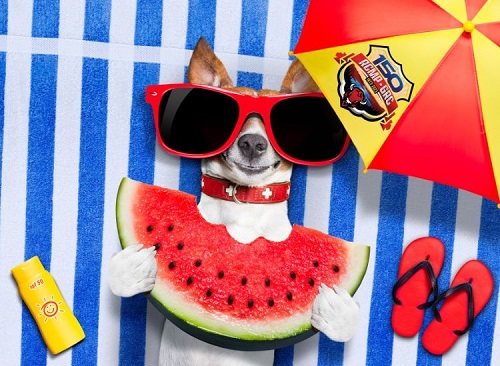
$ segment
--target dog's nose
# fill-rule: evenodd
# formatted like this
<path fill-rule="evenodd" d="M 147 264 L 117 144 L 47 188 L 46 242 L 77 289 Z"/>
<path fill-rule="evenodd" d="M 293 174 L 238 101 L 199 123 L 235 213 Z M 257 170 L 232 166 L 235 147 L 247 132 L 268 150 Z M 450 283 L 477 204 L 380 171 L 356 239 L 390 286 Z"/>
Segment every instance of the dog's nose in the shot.
<path fill-rule="evenodd" d="M 239 138 L 238 142 L 238 146 L 243 156 L 251 160 L 259 157 L 267 151 L 268 143 L 264 137 L 260 135 L 256 134 L 245 134 Z"/>

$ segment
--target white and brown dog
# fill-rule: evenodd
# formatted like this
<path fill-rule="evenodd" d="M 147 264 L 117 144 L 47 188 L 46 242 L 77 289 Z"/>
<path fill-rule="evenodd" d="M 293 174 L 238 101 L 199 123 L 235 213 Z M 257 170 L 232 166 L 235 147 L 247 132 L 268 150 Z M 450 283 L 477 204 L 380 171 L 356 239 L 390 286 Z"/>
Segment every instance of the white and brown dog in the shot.
<path fill-rule="evenodd" d="M 256 114 L 248 116 L 236 140 L 228 150 L 214 157 L 202 159 L 202 173 L 207 176 L 225 180 L 242 187 L 259 187 L 291 181 L 292 164 L 278 155 L 271 145 L 267 136 L 262 122 Z M 224 224 L 232 237 L 242 243 L 248 243 L 261 236 L 273 241 L 284 241 L 293 229 L 289 221 L 286 201 L 266 204 L 240 204 L 236 201 L 219 199 L 202 193 L 198 207 L 201 214 L 209 223 Z M 198 340 L 178 329 L 167 320 L 164 326 L 160 350 L 159 365 L 197 365 L 237 366 L 250 365 L 273 365 L 274 351 L 245 352 L 223 349 Z M 264 95 L 284 93 L 317 91 L 317 86 L 298 60 L 292 63 L 282 83 L 280 92 L 268 90 L 257 91 L 243 87 L 234 87 L 223 64 L 215 55 L 206 40 L 202 38 L 194 49 L 188 72 L 188 79 L 190 83 L 209 85 L 235 90 L 243 94 Z M 113 256 L 110 266 L 109 283 L 113 294 L 125 297 L 153 290 L 157 270 L 154 247 L 142 250 L 142 245 L 138 244 L 124 249 Z M 338 288 L 332 289 L 322 285 L 313 307 L 312 325 L 333 340 L 344 342 L 352 337 L 357 327 L 359 312 L 359 306 L 345 290 Z"/>

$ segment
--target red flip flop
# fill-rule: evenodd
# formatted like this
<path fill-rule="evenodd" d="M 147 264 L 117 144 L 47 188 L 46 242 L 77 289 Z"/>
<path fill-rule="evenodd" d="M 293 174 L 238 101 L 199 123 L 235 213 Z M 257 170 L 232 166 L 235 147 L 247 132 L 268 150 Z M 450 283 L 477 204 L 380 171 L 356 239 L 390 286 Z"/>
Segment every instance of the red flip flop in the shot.
<path fill-rule="evenodd" d="M 398 280 L 394 286 L 392 293 L 394 304 L 392 314 L 392 327 L 395 333 L 401 336 L 407 337 L 411 337 L 417 334 L 422 325 L 425 309 L 431 307 L 438 294 L 438 290 L 436 278 L 440 273 L 444 259 L 444 245 L 439 239 L 432 237 L 425 237 L 414 240 L 407 246 L 402 255 L 399 268 Z M 432 300 L 427 300 L 432 292 Z"/>
<path fill-rule="evenodd" d="M 481 262 L 477 260 L 472 260 L 465 263 L 457 273 L 450 286 L 450 288 L 438 296 L 435 303 L 432 308 L 435 318 L 429 325 L 425 331 L 422 338 L 422 343 L 425 349 L 431 353 L 437 355 L 442 355 L 450 349 L 460 336 L 467 332 L 473 324 L 474 319 L 487 303 L 492 295 L 494 284 L 493 277 L 489 269 Z M 444 301 L 442 306 L 438 311 L 437 306 L 440 301 Z"/>

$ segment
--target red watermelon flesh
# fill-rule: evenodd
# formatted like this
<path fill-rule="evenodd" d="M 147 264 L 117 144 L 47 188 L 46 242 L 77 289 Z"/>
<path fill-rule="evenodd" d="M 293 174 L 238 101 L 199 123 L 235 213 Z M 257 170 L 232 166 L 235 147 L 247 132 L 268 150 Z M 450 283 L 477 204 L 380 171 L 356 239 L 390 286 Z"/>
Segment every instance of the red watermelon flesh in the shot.
<path fill-rule="evenodd" d="M 292 344 L 315 333 L 310 323 L 312 305 L 321 283 L 344 287 L 353 295 L 365 274 L 369 256 L 369 247 L 344 241 L 312 229 L 294 225 L 289 238 L 281 242 L 273 242 L 261 237 L 248 244 L 242 244 L 229 235 L 224 225 L 215 225 L 208 222 L 199 213 L 194 196 L 183 192 L 146 184 L 124 178 L 120 186 L 117 199 L 117 221 L 120 240 L 123 247 L 139 242 L 146 247 L 157 246 L 158 270 L 155 287 L 151 293 L 152 302 L 167 316 L 183 329 L 203 340 L 226 347 L 241 349 L 271 349 Z"/>

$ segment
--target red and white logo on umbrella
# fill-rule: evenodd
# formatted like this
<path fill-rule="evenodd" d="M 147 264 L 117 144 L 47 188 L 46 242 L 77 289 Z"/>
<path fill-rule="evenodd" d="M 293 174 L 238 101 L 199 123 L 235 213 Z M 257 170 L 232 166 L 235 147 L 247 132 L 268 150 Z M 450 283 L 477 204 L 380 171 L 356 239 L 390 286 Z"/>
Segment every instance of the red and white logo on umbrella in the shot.
<path fill-rule="evenodd" d="M 383 130 L 390 130 L 394 113 L 398 106 L 398 101 L 404 100 L 410 102 L 413 87 L 413 83 L 404 75 L 402 65 L 394 60 L 388 47 L 371 45 L 369 51 L 366 55 L 362 53 L 354 54 L 340 52 L 336 54 L 335 61 L 343 66 L 338 71 L 338 91 L 341 107 L 347 109 L 353 114 L 361 117 L 370 122 L 379 121 Z"/>

